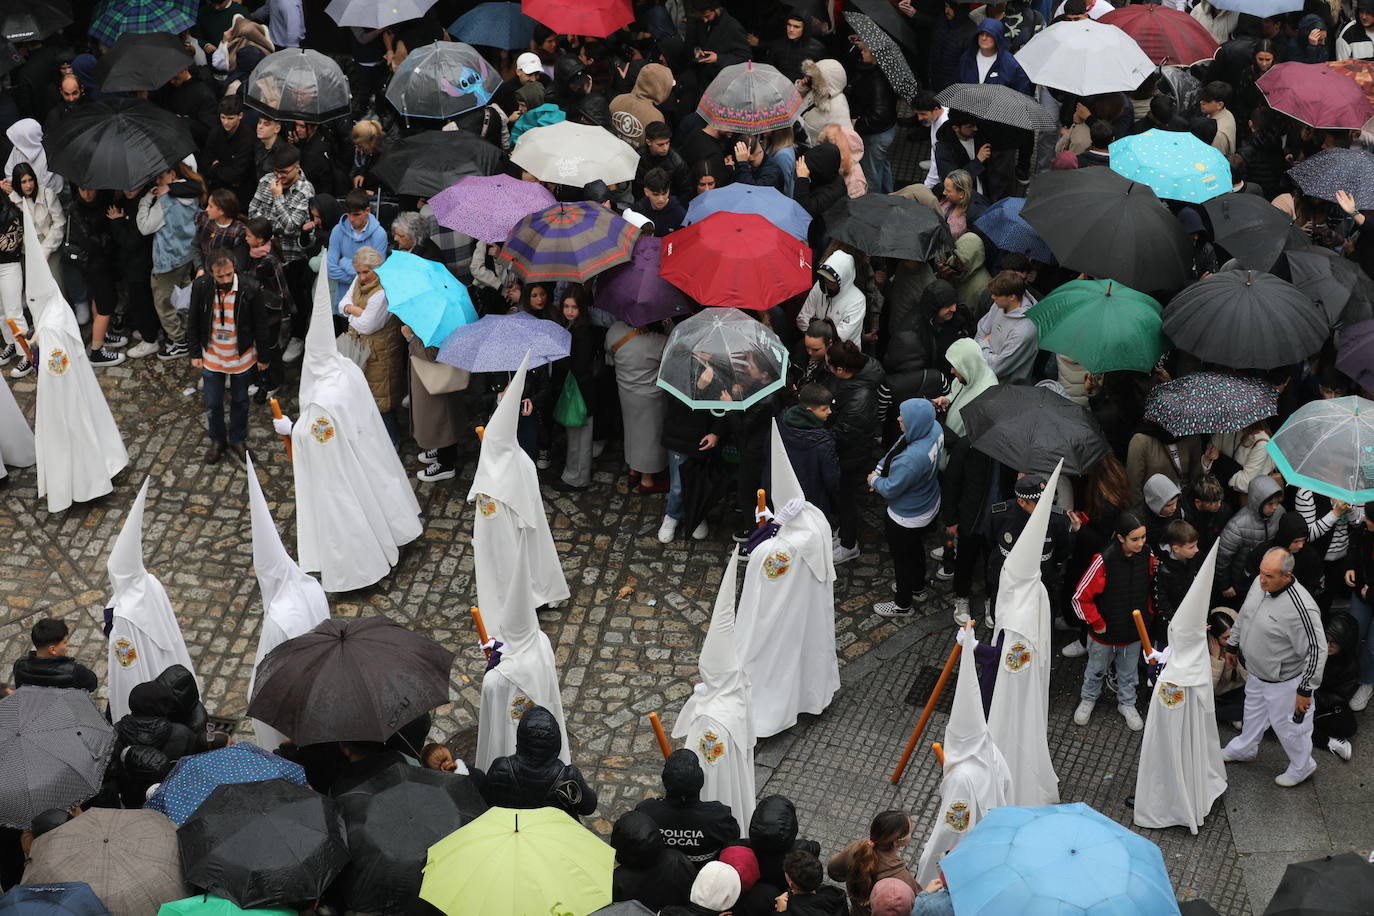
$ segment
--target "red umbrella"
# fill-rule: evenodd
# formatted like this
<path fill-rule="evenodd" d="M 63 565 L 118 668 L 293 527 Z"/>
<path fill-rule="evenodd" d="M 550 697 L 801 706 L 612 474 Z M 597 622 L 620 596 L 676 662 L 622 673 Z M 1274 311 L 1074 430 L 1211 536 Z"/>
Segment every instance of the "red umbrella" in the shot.
<path fill-rule="evenodd" d="M 1213 57 L 1220 46 L 1210 32 L 1191 16 L 1181 11 L 1155 4 L 1136 4 L 1117 9 L 1105 15 L 1098 21 L 1116 26 L 1129 34 L 1156 65 L 1188 65 Z"/>
<path fill-rule="evenodd" d="M 524 14 L 536 20 L 559 34 L 599 37 L 605 37 L 631 22 L 635 18 L 630 0 L 523 0 L 522 9 Z"/>
<path fill-rule="evenodd" d="M 1374 114 L 1374 107 L 1353 77 L 1322 64 L 1287 62 L 1275 65 L 1255 82 L 1271 107 L 1312 127 L 1328 129 L 1360 129 Z"/>
<path fill-rule="evenodd" d="M 721 211 L 664 238 L 660 270 L 662 276 L 703 305 L 735 307 L 764 310 L 809 289 L 813 282 L 810 247 L 757 214 L 738 214 Z"/>
<path fill-rule="evenodd" d="M 1345 59 L 1336 61 L 1330 61 L 1325 65 L 1338 72 L 1345 73 L 1355 80 L 1368 99 L 1374 104 L 1374 60 L 1354 59 Z"/>

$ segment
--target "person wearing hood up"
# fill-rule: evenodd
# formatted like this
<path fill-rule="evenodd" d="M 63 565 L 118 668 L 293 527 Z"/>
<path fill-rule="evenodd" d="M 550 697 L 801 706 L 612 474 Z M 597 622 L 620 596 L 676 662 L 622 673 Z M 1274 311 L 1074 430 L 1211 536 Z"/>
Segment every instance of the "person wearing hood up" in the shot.
<path fill-rule="evenodd" d="M 638 809 L 620 815 L 613 827 L 609 844 L 615 849 L 616 868 L 612 872 L 612 902 L 637 901 L 655 914 L 666 906 L 680 905 L 688 901 L 698 871 L 682 852 L 665 846 L 660 830 L 651 817 Z"/>
<path fill-rule="evenodd" d="M 1018 272 L 1004 269 L 988 285 L 994 307 L 980 319 L 977 329 L 977 339 L 989 366 L 1001 381 L 1008 382 L 1031 378 L 1038 349 L 1036 326 L 1026 315 L 1030 305 L 1024 301 L 1026 289 L 1024 277 Z"/>
<path fill-rule="evenodd" d="M 1332 614 L 1324 626 L 1327 645 L 1327 660 L 1320 687 L 1313 694 L 1315 708 L 1312 739 L 1314 748 L 1325 748 L 1343 760 L 1350 761 L 1352 754 L 1351 740 L 1357 728 L 1352 699 L 1361 686 L 1360 636 L 1358 623 L 1350 614 L 1338 611 Z"/>
<path fill-rule="evenodd" d="M 547 94 L 545 87 L 538 83 L 527 83 L 514 93 L 518 106 L 511 116 L 514 119 L 509 128 L 509 139 L 512 150 L 526 131 L 534 128 L 552 125 L 567 120 L 567 115 L 559 106 L 546 100 Z"/>
<path fill-rule="evenodd" d="M 924 545 L 924 530 L 939 514 L 941 499 L 938 477 L 938 465 L 943 445 L 943 435 L 933 403 L 925 399 L 913 398 L 900 403 L 898 424 L 902 435 L 868 476 L 868 486 L 886 501 L 885 534 L 896 579 L 893 600 L 876 603 L 873 612 L 884 617 L 903 619 L 914 616 L 916 603 L 926 599 L 926 555 Z"/>
<path fill-rule="evenodd" d="M 752 850 L 756 858 L 759 871 L 758 888 L 765 892 L 772 889 L 771 898 L 787 888 L 784 866 L 785 855 L 804 843 L 798 840 L 799 823 L 794 803 L 785 796 L 774 794 L 759 799 L 748 825 L 747 841 L 741 844 Z"/>
<path fill-rule="evenodd" d="M 753 813 L 752 731 L 748 731 L 749 744 L 738 744 L 734 735 L 718 736 L 711 741 L 701 740 L 697 746 L 675 750 L 666 760 L 662 770 L 663 796 L 644 800 L 633 809 L 648 815 L 658 827 L 665 845 L 681 852 L 697 868 L 717 858 L 726 846 L 740 839 L 741 831 L 731 805 L 722 801 L 700 798 L 707 779 L 701 762 L 704 754 L 716 757 L 711 763 L 713 774 L 720 775 L 719 761 L 730 760 L 731 751 L 738 751 L 736 760 L 743 760 L 746 753 L 750 761 L 748 775 L 750 795 L 740 798 L 741 813 Z M 715 705 L 720 693 L 707 684 L 706 689 L 693 695 L 684 706 L 674 730 L 674 736 L 691 738 L 701 726 L 703 739 L 712 721 L 720 717 Z M 715 648 L 732 651 L 730 639 L 714 641 L 711 634 L 722 631 L 728 623 L 733 633 L 733 622 L 725 614 L 716 613 L 706 640 Z M 730 606 L 733 610 L 733 576 L 727 567 L 726 576 L 731 582 Z M 717 608 L 722 607 L 726 598 L 724 584 L 717 600 Z M 714 746 L 718 744 L 725 749 L 718 754 Z M 742 731 L 750 723 L 739 722 Z"/>
<path fill-rule="evenodd" d="M 912 397 L 937 397 L 947 392 L 953 375 L 946 353 L 957 340 L 972 337 L 976 329 L 976 323 L 950 283 L 944 280 L 932 280 L 920 294 L 915 307 L 890 316 L 887 347 L 883 354 L 883 368 L 894 399 L 899 402 Z"/>
<path fill-rule="evenodd" d="M 991 281 L 991 276 L 986 266 L 986 247 L 982 237 L 975 232 L 965 232 L 956 240 L 953 250 L 935 265 L 938 276 L 954 285 L 961 303 L 979 302 Z M 1030 304 L 1022 292 L 1022 306 L 1028 308 Z"/>
<path fill-rule="evenodd" d="M 807 150 L 797 162 L 793 198 L 812 218 L 808 231 L 807 241 L 814 251 L 820 252 L 829 244 L 829 233 L 825 217 L 826 212 L 847 196 L 847 188 L 840 173 L 841 155 L 838 147 L 830 143 L 821 143 Z"/>
<path fill-rule="evenodd" d="M 1134 511 L 1147 527 L 1147 543 L 1152 551 L 1159 553 L 1165 542 L 1165 529 L 1175 520 L 1189 522 L 1190 517 L 1178 485 L 1163 474 L 1154 474 L 1145 482 L 1143 501 L 1135 507 Z"/>
<path fill-rule="evenodd" d="M 1251 579 L 1246 577 L 1245 570 L 1251 552 L 1256 546 L 1271 541 L 1278 532 L 1278 526 L 1287 509 L 1282 505 L 1283 489 L 1269 474 L 1252 479 L 1247 490 L 1248 503 L 1234 514 L 1222 530 L 1219 540 L 1220 552 L 1218 560 L 1217 587 L 1222 598 L 1234 601 L 1249 589 Z"/>
<path fill-rule="evenodd" d="M 854 257 L 847 252 L 836 250 L 816 270 L 817 279 L 797 315 L 796 324 L 799 330 L 805 331 L 813 318 L 829 319 L 835 324 L 836 340 L 846 340 L 860 344 L 867 312 L 867 300 L 863 292 L 855 284 L 856 271 Z"/>
<path fill-rule="evenodd" d="M 645 130 L 648 124 L 666 120 L 657 106 L 663 103 L 671 94 L 674 84 L 673 72 L 663 64 L 649 63 L 642 67 L 630 92 L 616 96 L 610 103 L 611 120 L 615 135 L 638 150 L 643 147 L 645 140 Z"/>
<path fill-rule="evenodd" d="M 803 77 L 805 62 L 819 60 L 825 55 L 825 48 L 811 33 L 810 26 L 805 15 L 794 8 L 789 8 L 783 24 L 785 34 L 762 44 L 763 59 L 795 83 Z"/>
<path fill-rule="evenodd" d="M 363 247 L 370 247 L 385 256 L 388 250 L 388 238 L 386 232 L 372 212 L 369 196 L 359 188 L 348 193 L 344 199 L 344 214 L 333 228 L 328 241 L 329 258 L 328 267 L 329 278 L 341 289 L 349 286 L 354 280 L 353 256 Z"/>
<path fill-rule="evenodd" d="M 1000 20 L 985 18 L 975 33 L 973 45 L 964 52 L 960 60 L 958 71 L 958 82 L 992 84 L 1009 86 L 1028 95 L 1032 94 L 1033 88 L 1030 80 L 1018 62 L 1006 46 L 1005 27 Z"/>
<path fill-rule="evenodd" d="M 177 702 L 172 690 L 157 680 L 134 685 L 128 697 L 128 711 L 116 719 L 114 726 L 114 749 L 112 756 L 120 797 L 128 807 L 142 807 L 146 799 L 146 790 L 163 778 L 177 760 L 198 750 L 197 736 L 190 728 L 176 720 Z"/>
<path fill-rule="evenodd" d="M 843 64 L 832 58 L 804 61 L 801 66 L 803 74 L 797 87 L 802 96 L 802 108 L 799 116 L 808 144 L 818 144 L 821 131 L 829 124 L 852 125 L 848 101 L 844 93 L 847 83 L 847 77 Z"/>
<path fill-rule="evenodd" d="M 38 179 L 39 184 L 60 194 L 64 187 L 64 179 L 49 169 L 46 153 L 43 143 L 44 132 L 40 124 L 31 118 L 24 118 L 10 125 L 6 131 L 6 136 L 12 145 L 12 149 L 7 157 L 4 169 L 4 176 L 12 174 L 15 165 L 25 162 L 32 166 Z"/>
<path fill-rule="evenodd" d="M 556 807 L 575 818 L 592 814 L 597 808 L 597 792 L 589 786 L 576 766 L 566 761 L 566 740 L 558 717 L 548 709 L 526 700 L 528 704 L 521 714 L 515 732 L 514 752 L 490 760 L 481 794 L 488 805 L 520 809 Z"/>
<path fill-rule="evenodd" d="M 1311 63 L 1325 63 L 1331 59 L 1330 54 L 1331 50 L 1327 42 L 1328 24 L 1322 17 L 1309 12 L 1300 19 L 1295 33 L 1289 41 L 1287 58 L 1288 62 Z"/>
<path fill-rule="evenodd" d="M 1276 533 L 1268 540 L 1252 548 L 1243 568 L 1243 576 L 1246 581 L 1252 581 L 1258 574 L 1263 555 L 1272 548 L 1283 547 L 1294 557 L 1294 578 L 1315 597 L 1322 591 L 1324 566 L 1319 550 L 1309 544 L 1310 534 L 1306 521 L 1298 512 L 1289 511 L 1278 521 Z"/>
<path fill-rule="evenodd" d="M 737 871 L 724 863 L 714 862 L 706 865 L 694 880 L 687 904 L 669 906 L 660 911 L 660 916 L 729 916 L 740 897 L 741 881 Z"/>

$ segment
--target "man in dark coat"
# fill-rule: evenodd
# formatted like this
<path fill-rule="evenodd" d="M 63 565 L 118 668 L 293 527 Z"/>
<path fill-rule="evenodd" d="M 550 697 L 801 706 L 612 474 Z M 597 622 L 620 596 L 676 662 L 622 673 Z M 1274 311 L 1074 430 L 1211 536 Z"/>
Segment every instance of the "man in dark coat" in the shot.
<path fill-rule="evenodd" d="M 695 752 L 679 748 L 666 759 L 662 772 L 665 795 L 640 802 L 634 810 L 649 815 L 657 825 L 666 846 L 681 852 L 698 868 L 717 858 L 722 848 L 740 839 L 740 828 L 729 807 L 718 801 L 703 801 L 698 797 L 704 783 L 704 773 Z"/>
<path fill-rule="evenodd" d="M 31 631 L 31 640 L 35 649 L 14 663 L 12 677 L 14 687 L 33 686 L 60 688 L 78 688 L 93 692 L 99 687 L 98 680 L 94 672 L 67 656 L 70 630 L 64 620 L 46 618 L 36 622 Z"/>
<path fill-rule="evenodd" d="M 251 199 L 259 176 L 255 167 L 255 154 L 258 144 L 252 128 L 244 124 L 243 105 L 240 97 L 231 95 L 220 100 L 218 107 L 218 123 L 210 129 L 201 157 L 199 170 L 211 191 L 223 188 L 231 190 L 238 196 L 242 210 Z"/>
<path fill-rule="evenodd" d="M 558 721 L 547 709 L 535 704 L 525 711 L 517 727 L 515 754 L 494 759 L 488 769 L 483 795 L 488 805 L 522 809 L 556 806 L 574 817 L 593 814 L 597 806 L 597 794 L 587 783 L 576 765 L 562 763 L 558 756 L 563 741 Z"/>
<path fill-rule="evenodd" d="M 822 60 L 826 55 L 824 47 L 820 42 L 809 34 L 809 28 L 805 16 L 793 8 L 784 23 L 784 36 L 764 43 L 762 47 L 766 61 L 794 83 L 803 77 L 801 65 L 805 60 Z"/>
<path fill-rule="evenodd" d="M 793 193 L 793 197 L 812 217 L 807 240 L 815 252 L 822 252 L 830 240 L 824 214 L 847 195 L 847 189 L 840 173 L 841 156 L 837 146 L 827 142 L 818 144 L 805 152 L 798 161 Z"/>
<path fill-rule="evenodd" d="M 217 123 L 217 100 L 215 92 L 206 81 L 196 77 L 188 68 L 174 76 L 156 95 L 157 104 L 183 119 L 196 144 L 197 149 L 204 148 L 211 130 Z"/>
<path fill-rule="evenodd" d="M 778 430 L 790 462 L 805 495 L 806 500 L 826 514 L 827 518 L 834 518 L 836 497 L 841 479 L 834 432 L 825 426 L 832 410 L 833 395 L 825 386 L 813 383 L 803 386 L 798 394 L 800 403 L 788 408 L 778 419 Z M 771 482 L 766 480 L 765 487 L 771 490 Z"/>
<path fill-rule="evenodd" d="M 665 907 L 687 903 L 698 870 L 682 852 L 665 846 L 659 827 L 651 816 L 638 809 L 624 814 L 615 822 L 610 839 L 617 865 L 612 874 L 612 902 L 637 901 L 654 913 Z"/>
<path fill-rule="evenodd" d="M 687 44 L 694 52 L 701 85 L 706 86 L 724 67 L 750 60 L 751 52 L 746 31 L 734 17 L 724 10 L 720 0 L 693 0 L 689 5 L 692 18 L 685 37 Z"/>

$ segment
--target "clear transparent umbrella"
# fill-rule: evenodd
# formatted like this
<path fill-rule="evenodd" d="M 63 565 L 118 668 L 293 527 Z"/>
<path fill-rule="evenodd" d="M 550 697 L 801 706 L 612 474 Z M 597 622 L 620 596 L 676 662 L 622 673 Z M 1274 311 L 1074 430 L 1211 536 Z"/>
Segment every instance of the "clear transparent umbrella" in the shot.
<path fill-rule="evenodd" d="M 460 42 L 437 42 L 412 50 L 397 70 L 387 89 L 386 96 L 399 113 L 408 118 L 446 119 L 486 105 L 501 84 L 500 76 L 471 45 Z"/>
<path fill-rule="evenodd" d="M 704 310 L 680 323 L 673 329 L 663 353 L 657 384 L 693 409 L 720 411 L 745 410 L 781 387 L 785 383 L 788 361 L 786 349 L 772 329 L 738 309 L 715 307 Z"/>
<path fill-rule="evenodd" d="M 1312 401 L 1294 412 L 1267 444 L 1268 451 L 1289 484 L 1305 488 L 1348 503 L 1359 504 L 1374 499 L 1374 401 L 1354 396 Z"/>
<path fill-rule="evenodd" d="M 246 99 L 247 105 L 275 120 L 321 123 L 347 115 L 351 105 L 351 91 L 343 71 L 335 61 L 315 50 L 293 48 L 276 52 L 265 57 L 253 70 L 247 82 Z"/>

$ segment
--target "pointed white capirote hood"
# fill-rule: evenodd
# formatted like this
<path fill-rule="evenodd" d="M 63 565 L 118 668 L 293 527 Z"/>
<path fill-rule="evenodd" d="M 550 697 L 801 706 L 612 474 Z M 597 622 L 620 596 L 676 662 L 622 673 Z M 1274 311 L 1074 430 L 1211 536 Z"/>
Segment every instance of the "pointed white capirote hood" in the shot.
<path fill-rule="evenodd" d="M 966 759 L 977 758 L 991 762 L 996 750 L 988 730 L 973 653 L 966 648 L 961 654 L 959 671 L 949 720 L 946 727 L 943 745 L 946 771 Z"/>
<path fill-rule="evenodd" d="M 517 437 L 517 428 L 530 357 L 527 352 L 485 428 L 480 448 L 478 463 L 468 497 L 469 502 L 482 494 L 507 506 L 520 520 L 522 527 L 535 527 L 544 513 L 544 505 L 539 486 L 538 473 L 533 462 L 520 446 Z"/>
<path fill-rule="evenodd" d="M 315 578 L 304 572 L 290 555 L 282 542 L 250 458 L 246 460 L 249 491 L 254 568 L 260 586 L 264 611 L 291 637 L 305 632 L 329 617 L 329 605 L 321 584 Z"/>
<path fill-rule="evenodd" d="M 328 263 L 329 252 L 325 247 L 321 252 L 321 268 L 317 276 L 313 294 L 311 320 L 306 334 L 299 393 L 299 401 L 302 408 L 314 402 L 314 389 L 341 369 L 341 364 L 345 359 L 338 351 L 333 320 L 333 305 L 331 298 L 328 272 L 324 265 Z"/>
<path fill-rule="evenodd" d="M 51 271 L 36 232 L 36 223 L 31 202 L 26 199 L 22 203 L 23 221 L 24 268 L 24 286 L 25 298 L 36 323 L 50 302 L 66 305 L 65 299 Z"/>
<path fill-rule="evenodd" d="M 805 499 L 804 492 L 797 478 L 782 440 L 778 426 L 778 422 L 775 417 L 772 422 L 771 443 L 771 485 L 772 491 L 769 495 L 775 512 L 792 499 Z"/>
<path fill-rule="evenodd" d="M 129 511 L 107 562 L 107 570 L 117 599 L 124 597 L 141 586 L 141 580 L 148 575 L 143 558 L 142 527 L 145 508 L 151 477 L 147 477 Z"/>
<path fill-rule="evenodd" d="M 1219 540 L 1212 547 L 1168 626 L 1169 659 L 1160 675 L 1160 679 L 1183 687 L 1197 687 L 1209 683 L 1212 677 L 1211 658 L 1207 643 L 1206 629 L 1219 545 Z"/>
<path fill-rule="evenodd" d="M 681 738 L 690 734 L 698 718 L 706 717 L 714 720 L 727 730 L 740 746 L 752 746 L 753 740 L 748 679 L 743 670 L 736 650 L 735 631 L 737 561 L 731 556 L 726 560 L 709 627 L 699 656 L 698 667 L 702 679 L 684 704 L 674 725 L 673 736 Z"/>
<path fill-rule="evenodd" d="M 1030 640 L 1038 651 L 1049 651 L 1051 636 L 1048 597 L 1041 579 L 1041 559 L 1054 499 L 1063 464 L 1062 458 L 1050 477 L 1036 506 L 1005 561 L 1000 574 L 995 617 L 998 630 L 1013 630 Z"/>

